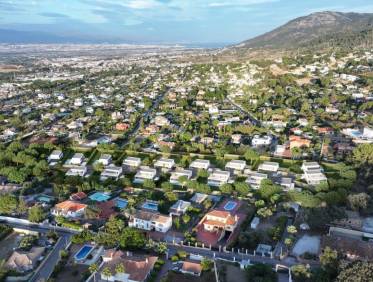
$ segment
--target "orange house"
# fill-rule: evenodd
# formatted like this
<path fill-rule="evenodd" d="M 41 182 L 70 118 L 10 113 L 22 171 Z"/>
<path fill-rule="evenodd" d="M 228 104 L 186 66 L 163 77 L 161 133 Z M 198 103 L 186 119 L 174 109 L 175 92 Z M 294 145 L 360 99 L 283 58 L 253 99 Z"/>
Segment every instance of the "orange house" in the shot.
<path fill-rule="evenodd" d="M 290 149 L 295 148 L 309 147 L 311 143 L 311 141 L 307 139 L 301 138 L 302 137 L 292 135 L 292 136 L 289 137 L 290 145 Z"/>

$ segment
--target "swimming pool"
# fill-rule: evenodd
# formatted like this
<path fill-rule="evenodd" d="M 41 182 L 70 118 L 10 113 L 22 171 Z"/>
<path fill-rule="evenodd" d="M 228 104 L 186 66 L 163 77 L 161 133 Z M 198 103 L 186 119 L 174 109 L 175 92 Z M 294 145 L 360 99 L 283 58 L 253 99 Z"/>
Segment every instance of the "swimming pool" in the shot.
<path fill-rule="evenodd" d="M 234 210 L 237 205 L 237 203 L 233 201 L 230 201 L 226 202 L 224 206 L 224 210 L 229 211 L 230 211 Z"/>
<path fill-rule="evenodd" d="M 74 257 L 76 261 L 80 261 L 86 259 L 87 257 L 91 252 L 94 248 L 93 246 L 88 245 L 84 245 L 75 255 Z"/>
<path fill-rule="evenodd" d="M 116 206 L 117 207 L 121 209 L 125 209 L 127 207 L 128 203 L 128 201 L 124 199 L 119 198 L 115 200 Z"/>
<path fill-rule="evenodd" d="M 109 200 L 111 196 L 110 195 L 109 193 L 101 192 L 96 192 L 88 197 L 90 198 L 88 199 L 94 200 L 92 201 L 103 202 Z"/>
<path fill-rule="evenodd" d="M 158 209 L 158 204 L 153 202 L 147 202 L 149 201 L 145 202 L 142 206 L 143 209 L 151 210 L 153 211 L 157 211 Z"/>

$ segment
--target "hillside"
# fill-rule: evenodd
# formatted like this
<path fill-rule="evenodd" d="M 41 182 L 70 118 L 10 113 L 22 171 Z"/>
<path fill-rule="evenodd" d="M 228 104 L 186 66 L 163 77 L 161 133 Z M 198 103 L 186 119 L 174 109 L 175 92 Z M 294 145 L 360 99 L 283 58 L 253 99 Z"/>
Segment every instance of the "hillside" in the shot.
<path fill-rule="evenodd" d="M 319 12 L 295 19 L 269 32 L 249 40 L 245 41 L 234 47 L 240 49 L 256 48 L 273 49 L 290 49 L 302 47 L 336 47 L 336 46 L 349 48 L 359 46 L 373 46 L 372 42 L 373 26 L 373 14 L 369 14 L 332 12 Z"/>

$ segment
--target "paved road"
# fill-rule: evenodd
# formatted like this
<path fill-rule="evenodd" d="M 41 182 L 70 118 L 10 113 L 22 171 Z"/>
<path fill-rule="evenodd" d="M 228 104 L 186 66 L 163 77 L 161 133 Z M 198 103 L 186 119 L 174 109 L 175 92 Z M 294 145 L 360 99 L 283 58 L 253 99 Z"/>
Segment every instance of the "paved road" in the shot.
<path fill-rule="evenodd" d="M 63 234 L 55 245 L 52 251 L 48 255 L 47 257 L 37 269 L 35 273 L 29 281 L 32 282 L 47 281 L 51 275 L 60 258 L 60 251 L 66 248 L 67 244 L 69 243 L 71 238 L 71 234 L 67 235 L 65 234 L 64 236 Z"/>
<path fill-rule="evenodd" d="M 58 263 L 59 259 L 60 251 L 66 248 L 69 243 L 71 239 L 72 235 L 78 233 L 78 231 L 71 230 L 58 228 L 55 228 L 52 226 L 37 224 L 26 224 L 18 223 L 7 221 L 7 224 L 15 228 L 20 228 L 35 231 L 41 233 L 45 233 L 51 230 L 55 231 L 60 237 L 60 238 L 55 245 L 52 250 L 43 261 L 36 270 L 34 274 L 28 282 L 43 282 L 48 280 L 52 273 L 56 264 Z"/>
<path fill-rule="evenodd" d="M 237 109 L 242 113 L 247 115 L 249 118 L 249 119 L 253 125 L 260 127 L 262 126 L 261 123 L 261 121 L 255 118 L 251 113 L 246 110 L 240 105 L 234 102 L 231 98 L 227 97 L 228 102 L 232 104 L 231 105 Z"/>
<path fill-rule="evenodd" d="M 251 263 L 262 263 L 269 264 L 275 267 L 277 264 L 282 265 L 289 267 L 300 263 L 294 258 L 287 258 L 283 260 L 267 257 L 248 255 L 241 253 L 240 254 L 236 253 L 228 252 L 230 253 L 224 252 L 220 252 L 207 249 L 196 248 L 192 247 L 175 245 L 170 244 L 168 248 L 169 250 L 169 256 L 171 256 L 178 251 L 183 250 L 189 253 L 200 255 L 206 257 L 213 259 L 221 258 L 223 259 L 240 261 L 243 260 L 250 260 Z M 316 262 L 309 266 L 314 267 L 318 267 L 320 263 Z"/>

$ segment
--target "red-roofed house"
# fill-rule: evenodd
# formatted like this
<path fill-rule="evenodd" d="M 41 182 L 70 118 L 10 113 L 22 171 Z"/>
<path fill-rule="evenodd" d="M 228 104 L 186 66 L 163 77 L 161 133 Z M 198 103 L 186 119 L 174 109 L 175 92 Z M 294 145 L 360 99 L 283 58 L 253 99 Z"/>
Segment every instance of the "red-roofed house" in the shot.
<path fill-rule="evenodd" d="M 103 281 L 109 281 L 132 282 L 142 282 L 146 280 L 153 269 L 158 257 L 154 256 L 133 256 L 125 253 L 121 251 L 109 250 L 102 256 L 104 264 L 101 270 L 100 276 Z M 116 266 L 120 264 L 124 265 L 125 273 L 116 273 Z M 102 273 L 102 269 L 104 269 L 107 267 L 110 269 L 112 274 L 108 277 Z"/>
<path fill-rule="evenodd" d="M 86 208 L 87 208 L 87 205 L 68 200 L 63 202 L 62 202 L 55 205 L 55 206 L 52 210 L 52 214 L 56 216 L 61 216 L 69 218 L 78 218 L 83 216 Z"/>
<path fill-rule="evenodd" d="M 70 196 L 70 200 L 75 201 L 80 201 L 86 199 L 84 198 L 88 198 L 87 197 L 86 193 L 82 192 L 79 192 L 75 193 Z"/>

